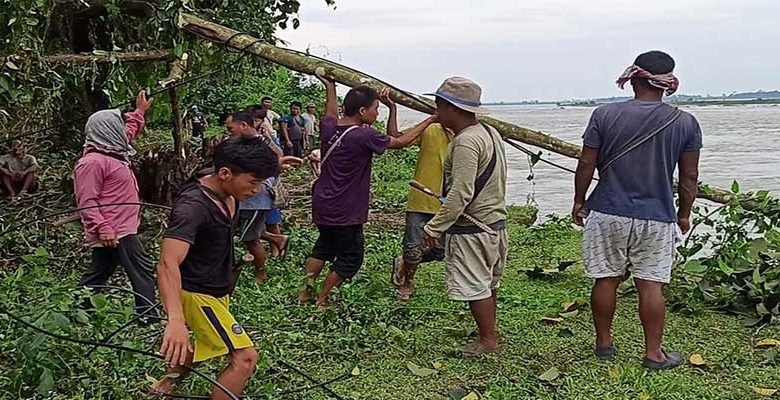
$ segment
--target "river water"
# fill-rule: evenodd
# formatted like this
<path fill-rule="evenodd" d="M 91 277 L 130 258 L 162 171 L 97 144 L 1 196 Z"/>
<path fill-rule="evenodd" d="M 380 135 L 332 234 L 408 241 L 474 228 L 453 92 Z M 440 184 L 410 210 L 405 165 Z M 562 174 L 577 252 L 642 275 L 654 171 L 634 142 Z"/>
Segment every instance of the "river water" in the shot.
<path fill-rule="evenodd" d="M 780 105 L 747 105 L 742 106 L 699 106 L 681 107 L 698 119 L 703 131 L 704 148 L 702 152 L 700 166 L 700 180 L 708 184 L 729 189 L 733 180 L 738 180 L 742 190 L 769 190 L 780 196 Z M 532 198 L 540 208 L 540 215 L 569 213 L 573 196 L 573 174 L 539 162 L 534 168 L 534 181 L 527 180 L 530 172 L 527 157 L 519 151 L 507 146 L 508 165 L 509 169 L 507 203 L 512 204 L 524 204 Z M 593 109 L 588 107 L 568 107 L 562 108 L 552 105 L 527 106 L 489 106 L 492 117 L 553 135 L 559 138 L 580 145 L 582 133 Z M 422 114 L 399 107 L 399 125 L 406 128 L 423 118 Z M 576 167 L 576 160 L 545 151 L 543 157 L 572 168 Z"/>

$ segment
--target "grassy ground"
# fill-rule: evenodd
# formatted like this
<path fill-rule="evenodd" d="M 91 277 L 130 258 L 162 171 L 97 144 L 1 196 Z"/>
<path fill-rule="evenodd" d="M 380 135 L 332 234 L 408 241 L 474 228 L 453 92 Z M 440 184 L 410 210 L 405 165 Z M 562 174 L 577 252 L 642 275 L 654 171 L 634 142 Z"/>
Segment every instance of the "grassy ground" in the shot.
<path fill-rule="evenodd" d="M 635 293 L 628 289 L 620 299 L 614 334 L 621 352 L 616 363 L 598 362 L 592 355 L 592 329 L 587 305 L 558 323 L 542 323 L 541 317 L 556 317 L 566 302 L 588 298 L 590 281 L 582 275 L 580 247 L 581 235 L 564 221 L 554 218 L 539 227 L 527 228 L 520 224 L 522 210 L 515 210 L 510 227 L 510 254 L 500 293 L 500 329 L 506 344 L 501 354 L 466 360 L 454 351 L 469 340 L 475 325 L 464 305 L 446 300 L 441 262 L 420 267 L 417 292 L 409 303 L 396 302 L 389 280 L 389 265 L 400 250 L 402 228 L 391 218 L 377 218 L 368 226 L 366 265 L 356 278 L 336 292 L 332 309 L 324 311 L 294 302 L 303 263 L 316 235 L 299 215 L 288 260 L 270 262 L 271 281 L 260 287 L 246 268 L 233 298 L 233 309 L 261 352 L 261 364 L 246 393 L 269 393 L 271 398 L 326 399 L 335 398 L 320 389 L 289 396 L 273 396 L 273 392 L 311 384 L 282 366 L 281 361 L 292 363 L 322 381 L 346 373 L 350 377 L 328 386 L 343 397 L 357 399 L 462 399 L 449 394 L 462 389 L 462 395 L 472 392 L 485 399 L 757 399 L 752 387 L 777 388 L 780 384 L 779 367 L 764 363 L 764 350 L 755 349 L 754 343 L 761 338 L 780 337 L 778 326 L 757 332 L 743 327 L 739 318 L 712 313 L 697 315 L 669 314 L 667 328 L 666 346 L 687 356 L 699 352 L 709 365 L 705 370 L 687 365 L 671 372 L 647 373 L 640 366 L 643 346 Z M 48 359 L 57 390 L 38 398 L 135 398 L 147 384 L 144 376 L 160 376 L 162 369 L 157 360 L 100 350 L 88 359 L 82 347 L 42 339 L 36 354 L 29 348 L 39 337 L 0 318 L 0 398 L 28 398 L 41 378 L 34 371 L 36 357 Z M 7 274 L 0 298 L 20 313 L 39 309 L 45 304 L 64 304 L 58 288 L 72 285 L 83 265 L 62 276 L 40 270 L 22 288 L 23 277 Z M 394 210 L 403 202 L 407 170 L 391 168 L 393 158 L 379 160 L 373 205 L 379 215 Z M 114 320 L 65 329 L 75 336 L 98 338 L 122 321 Z M 137 348 L 155 348 L 154 340 L 140 338 L 144 331 L 134 327 L 119 335 L 115 341 Z M 208 394 L 208 384 L 192 377 L 180 391 L 189 394 Z M 555 366 L 560 375 L 549 382 L 537 378 Z M 225 360 L 219 360 L 201 368 L 214 376 Z M 413 373 L 409 364 L 432 370 L 428 376 Z M 559 265 L 574 264 L 563 272 L 556 272 Z M 129 311 L 128 301 L 116 308 Z M 58 262 L 55 248 L 50 262 Z"/>

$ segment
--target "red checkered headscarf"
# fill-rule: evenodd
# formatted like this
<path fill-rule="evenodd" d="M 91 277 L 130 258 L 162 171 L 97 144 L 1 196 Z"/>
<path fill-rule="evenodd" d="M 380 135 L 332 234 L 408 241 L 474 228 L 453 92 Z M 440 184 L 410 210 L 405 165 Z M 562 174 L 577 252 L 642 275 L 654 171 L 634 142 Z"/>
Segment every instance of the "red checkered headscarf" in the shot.
<path fill-rule="evenodd" d="M 619 88 L 623 89 L 626 82 L 630 81 L 634 77 L 646 79 L 649 84 L 657 88 L 665 90 L 666 95 L 671 95 L 676 92 L 679 87 L 679 80 L 673 73 L 659 74 L 653 74 L 636 65 L 630 65 L 617 80 L 616 82 Z"/>

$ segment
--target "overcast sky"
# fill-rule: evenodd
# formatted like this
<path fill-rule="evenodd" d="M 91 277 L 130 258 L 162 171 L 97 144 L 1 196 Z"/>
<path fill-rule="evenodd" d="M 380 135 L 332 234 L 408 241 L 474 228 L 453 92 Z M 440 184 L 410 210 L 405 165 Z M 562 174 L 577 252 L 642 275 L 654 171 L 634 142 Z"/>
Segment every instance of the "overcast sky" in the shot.
<path fill-rule="evenodd" d="M 327 8 L 323 0 L 304 0 L 300 11 L 301 25 L 300 29 L 281 32 L 280 36 L 296 49 L 306 49 L 364 71 L 413 92 L 432 91 L 446 76 L 459 75 L 468 77 L 483 85 L 483 101 L 540 99 L 551 100 L 622 95 L 613 82 L 638 54 L 646 50 L 659 49 L 669 52 L 677 61 L 677 74 L 681 81 L 681 94 L 720 94 L 725 92 L 780 89 L 780 0 L 383 0 L 336 0 L 337 9 Z"/>

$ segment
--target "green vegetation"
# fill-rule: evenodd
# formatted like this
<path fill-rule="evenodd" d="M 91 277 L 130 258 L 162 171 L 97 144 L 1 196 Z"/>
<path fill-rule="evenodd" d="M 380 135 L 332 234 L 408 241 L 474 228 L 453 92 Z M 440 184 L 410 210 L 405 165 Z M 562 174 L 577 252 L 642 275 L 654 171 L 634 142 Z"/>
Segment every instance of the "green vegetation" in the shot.
<path fill-rule="evenodd" d="M 487 399 L 738 399 L 757 397 L 752 388 L 778 388 L 777 348 L 757 348 L 758 340 L 780 337 L 777 325 L 757 330 L 744 327 L 742 319 L 694 307 L 693 311 L 668 315 L 667 346 L 688 355 L 699 353 L 707 364 L 702 368 L 687 365 L 673 372 L 647 373 L 640 366 L 643 346 L 635 293 L 628 284 L 623 288 L 615 328 L 620 354 L 615 364 L 597 361 L 591 354 L 592 331 L 587 303 L 590 281 L 582 275 L 579 234 L 566 219 L 551 217 L 537 226 L 525 227 L 537 218 L 533 209 L 513 207 L 510 228 L 510 258 L 501 289 L 500 329 L 506 343 L 502 353 L 478 359 L 463 359 L 454 350 L 468 339 L 475 326 L 466 307 L 446 300 L 441 262 L 421 267 L 417 292 L 409 303 L 396 302 L 389 280 L 389 264 L 401 249 L 401 219 L 384 217 L 401 209 L 414 158 L 413 150 L 380 156 L 376 164 L 373 207 L 377 213 L 367 229 L 367 263 L 356 279 L 337 291 L 333 308 L 327 311 L 295 304 L 295 293 L 301 282 L 301 267 L 317 233 L 300 215 L 287 229 L 295 233 L 287 262 L 271 261 L 271 280 L 264 286 L 255 285 L 249 270 L 244 272 L 233 300 L 234 309 L 261 352 L 262 361 L 247 393 L 271 393 L 311 384 L 280 364 L 280 360 L 294 364 L 322 381 L 346 373 L 350 376 L 329 386 L 339 394 L 353 399 L 459 399 L 472 391 Z M 98 339 L 132 317 L 131 300 L 115 291 L 91 298 L 98 311 L 88 314 L 76 310 L 86 293 L 72 288 L 87 259 L 86 250 L 79 248 L 79 227 L 72 225 L 47 229 L 35 225 L 21 228 L 13 240 L 4 235 L 4 249 L 31 248 L 7 259 L 0 287 L 0 305 L 38 325 L 74 337 Z M 133 399 L 148 385 L 147 377 L 159 377 L 163 366 L 155 359 L 102 349 L 87 357 L 85 347 L 45 338 L 0 316 L 0 398 Z M 114 342 L 138 349 L 157 349 L 156 334 L 160 327 L 142 328 L 133 326 L 114 338 Z M 151 251 L 157 253 L 161 213 L 147 211 L 144 233 Z M 205 381 L 192 377 L 180 392 L 190 394 L 207 394 L 209 389 Z M 329 399 L 322 390 L 314 390 L 296 395 L 270 398 Z M 305 170 L 289 175 L 288 182 L 303 189 L 309 177 Z M 215 377 L 218 362 L 200 368 Z M 124 285 L 124 278 L 118 273 L 116 284 Z M 305 193 L 295 203 L 304 205 Z M 693 297 L 690 304 L 705 304 Z"/>
<path fill-rule="evenodd" d="M 294 302 L 302 280 L 302 265 L 317 234 L 309 222 L 309 170 L 293 171 L 286 176 L 295 204 L 287 213 L 285 230 L 293 233 L 290 253 L 285 262 L 270 261 L 270 282 L 259 287 L 245 270 L 233 299 L 233 309 L 261 352 L 261 363 L 246 393 L 266 394 L 268 398 L 331 399 L 321 388 L 284 396 L 277 393 L 311 385 L 282 363 L 294 364 L 321 381 L 347 374 L 329 387 L 348 399 L 743 399 L 757 397 L 754 388 L 777 389 L 780 385 L 777 342 L 764 340 L 780 337 L 777 323 L 780 297 L 780 203 L 761 192 L 754 195 L 757 208 L 749 210 L 735 203 L 718 210 L 700 209 L 700 219 L 709 230 L 698 230 L 681 251 L 684 261 L 669 292 L 674 311 L 668 317 L 666 344 L 672 349 L 703 358 L 672 372 L 648 373 L 640 367 L 643 346 L 635 292 L 627 281 L 622 289 L 615 329 L 620 354 L 616 363 L 599 362 L 591 355 L 592 331 L 587 303 L 591 282 L 581 272 L 581 233 L 565 218 L 550 216 L 535 226 L 536 210 L 526 207 L 511 208 L 510 257 L 500 294 L 500 330 L 505 341 L 503 353 L 476 359 L 462 359 L 454 350 L 470 338 L 475 326 L 465 305 L 446 300 L 441 262 L 423 266 L 418 275 L 418 291 L 409 303 L 398 303 L 389 282 L 389 265 L 401 250 L 403 211 L 416 153 L 410 150 L 379 156 L 375 165 L 371 222 L 368 227 L 366 265 L 358 276 L 335 293 L 334 306 L 325 312 Z M 174 18 L 180 10 L 202 7 L 198 14 L 273 42 L 276 27 L 297 26 L 298 0 L 248 1 L 195 2 L 174 0 L 132 1 L 21 0 L 4 2 L 0 22 L 10 38 L 0 44 L 0 114 L 0 137 L 5 138 L 24 130 L 66 120 L 98 107 L 130 98 L 139 87 L 152 86 L 169 74 L 168 60 L 139 63 L 108 62 L 67 65 L 45 62 L 45 56 L 61 53 L 103 53 L 169 49 L 174 56 L 190 53 L 193 74 L 211 71 L 238 57 L 178 31 Z M 133 317 L 131 299 L 116 289 L 97 295 L 74 287 L 89 260 L 79 224 L 51 225 L 58 216 L 34 223 L 33 218 L 71 207 L 71 167 L 82 142 L 79 122 L 29 140 L 42 163 L 43 192 L 4 207 L 0 219 L 0 308 L 54 333 L 89 340 L 102 340 Z M 39 334 L 0 313 L 0 399 L 135 399 L 164 369 L 156 358 L 68 343 Z M 247 57 L 228 72 L 179 88 L 180 105 L 200 104 L 215 122 L 219 114 L 259 101 L 263 95 L 273 95 L 277 112 L 283 113 L 290 100 L 321 100 L 321 89 L 307 78 Z M 148 116 L 150 129 L 138 145 L 141 189 L 152 193 L 167 170 L 163 167 L 173 148 L 170 132 L 171 106 L 163 95 Z M 161 326 L 142 328 L 131 324 L 110 341 L 129 348 L 157 351 Z M 146 248 L 156 256 L 166 214 L 159 210 L 144 210 L 142 231 Z M 205 381 L 192 376 L 180 393 L 202 395 L 211 390 Z M 209 376 L 217 375 L 221 360 L 198 368 Z M 114 285 L 128 287 L 123 274 L 115 274 Z M 181 183 L 171 179 L 170 189 Z"/>

